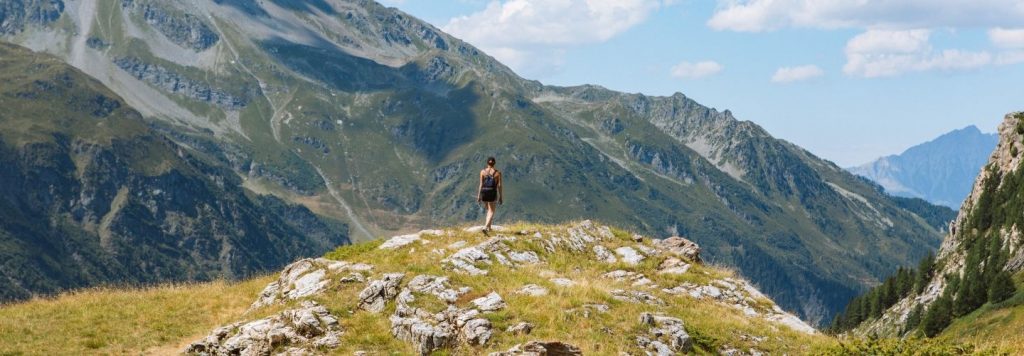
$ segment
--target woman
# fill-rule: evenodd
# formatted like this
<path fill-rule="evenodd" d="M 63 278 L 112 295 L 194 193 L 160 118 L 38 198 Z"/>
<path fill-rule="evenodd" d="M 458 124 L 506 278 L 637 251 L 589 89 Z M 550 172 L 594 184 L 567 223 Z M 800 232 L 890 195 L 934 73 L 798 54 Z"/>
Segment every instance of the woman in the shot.
<path fill-rule="evenodd" d="M 477 201 L 485 204 L 487 210 L 486 221 L 483 231 L 485 233 L 491 230 L 496 204 L 499 205 L 503 203 L 502 180 L 501 172 L 494 168 L 496 161 L 494 157 L 489 157 L 486 162 L 488 167 L 480 171 Z"/>

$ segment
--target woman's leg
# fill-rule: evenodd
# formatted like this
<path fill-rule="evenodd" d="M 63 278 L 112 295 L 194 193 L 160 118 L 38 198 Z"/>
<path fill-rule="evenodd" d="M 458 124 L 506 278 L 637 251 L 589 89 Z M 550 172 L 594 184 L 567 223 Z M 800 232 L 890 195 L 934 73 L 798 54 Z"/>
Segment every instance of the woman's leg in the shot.
<path fill-rule="evenodd" d="M 495 202 L 485 202 L 486 210 L 487 208 L 486 218 L 485 229 L 490 230 L 491 228 L 492 223 L 495 211 Z"/>

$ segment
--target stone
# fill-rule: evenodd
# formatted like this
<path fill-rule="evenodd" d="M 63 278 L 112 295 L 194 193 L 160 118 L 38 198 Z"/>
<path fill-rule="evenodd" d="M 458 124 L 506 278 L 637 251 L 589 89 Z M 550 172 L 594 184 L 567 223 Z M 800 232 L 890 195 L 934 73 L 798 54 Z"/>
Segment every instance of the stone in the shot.
<path fill-rule="evenodd" d="M 531 333 L 534 326 L 530 323 L 526 322 L 520 322 L 515 325 L 511 326 L 506 329 L 506 332 L 516 335 L 527 335 Z"/>
<path fill-rule="evenodd" d="M 701 263 L 700 255 L 701 249 L 696 243 L 682 237 L 674 236 L 662 240 L 657 243 L 659 247 L 660 247 L 675 255 L 685 258 L 690 261 L 696 263 Z"/>
<path fill-rule="evenodd" d="M 538 341 L 531 341 L 524 344 L 519 344 L 504 352 L 491 353 L 490 356 L 509 356 L 518 355 L 541 356 L 579 356 L 584 354 L 578 347 L 557 341 L 550 341 L 546 342 Z"/>
<path fill-rule="evenodd" d="M 516 291 L 516 295 L 517 294 L 532 296 L 543 296 L 548 294 L 550 292 L 545 288 L 535 284 L 528 284 Z"/>
<path fill-rule="evenodd" d="M 617 258 L 607 248 L 601 245 L 595 245 L 592 249 L 597 259 L 598 260 L 607 263 L 617 263 Z"/>
<path fill-rule="evenodd" d="M 576 282 L 566 278 L 553 278 L 549 280 L 556 285 L 564 287 L 568 287 L 573 286 L 577 283 Z"/>
<path fill-rule="evenodd" d="M 360 273 L 352 273 L 347 276 L 340 279 L 339 281 L 342 283 L 364 283 L 366 280 L 364 276 Z"/>
<path fill-rule="evenodd" d="M 535 264 L 541 261 L 539 256 L 536 252 L 530 251 L 510 251 L 507 256 L 513 261 L 522 264 Z"/>
<path fill-rule="evenodd" d="M 665 305 L 664 301 L 657 297 L 648 293 L 640 291 L 612 290 L 611 293 L 613 299 L 632 303 L 656 305 Z"/>
<path fill-rule="evenodd" d="M 361 309 L 376 313 L 383 311 L 386 306 L 387 302 L 393 299 L 398 295 L 399 285 L 404 277 L 404 273 L 392 273 L 384 275 L 382 279 L 370 281 L 369 285 L 360 292 L 358 307 Z"/>
<path fill-rule="evenodd" d="M 300 299 L 318 294 L 324 291 L 330 283 L 329 273 L 333 274 L 346 270 L 355 270 L 372 269 L 372 266 L 351 264 L 347 262 L 335 261 L 323 258 L 315 259 L 301 259 L 285 267 L 277 280 L 268 284 L 260 294 L 255 302 L 250 306 L 251 310 L 274 304 L 286 300 Z"/>
<path fill-rule="evenodd" d="M 666 347 L 669 355 L 679 352 L 683 353 L 688 352 L 692 349 L 692 340 L 690 336 L 686 331 L 682 320 L 678 318 L 651 314 L 652 313 L 641 313 L 640 318 L 640 323 L 650 327 L 649 334 L 651 342 L 647 347 L 656 351 L 659 355 L 666 351 Z M 660 345 L 654 343 L 668 342 Z"/>
<path fill-rule="evenodd" d="M 631 265 L 635 265 L 642 261 L 645 257 L 639 253 L 632 247 L 625 246 L 615 249 L 616 254 L 620 256 L 623 262 Z"/>
<path fill-rule="evenodd" d="M 187 354 L 220 355 L 269 355 L 277 346 L 288 345 L 287 354 L 304 354 L 317 353 L 322 349 L 331 349 L 339 346 L 342 329 L 337 318 L 330 314 L 326 308 L 312 301 L 302 301 L 300 308 L 286 310 L 273 316 L 244 323 L 237 323 L 217 328 L 206 337 L 189 345 L 183 352 Z"/>
<path fill-rule="evenodd" d="M 413 234 L 394 236 L 383 243 L 377 248 L 382 249 L 396 249 L 413 243 L 414 242 L 419 241 L 423 242 L 422 237 L 428 235 L 442 235 L 445 233 L 441 230 L 423 230 Z"/>
<path fill-rule="evenodd" d="M 486 275 L 487 271 L 476 266 L 476 263 L 483 263 L 490 264 L 491 262 L 487 253 L 476 247 L 467 247 L 458 251 L 442 261 L 451 267 L 455 271 L 471 275 Z"/>
<path fill-rule="evenodd" d="M 674 257 L 668 257 L 663 262 L 659 264 L 658 271 L 659 274 L 684 274 L 689 271 L 692 266 L 681 259 Z"/>
<path fill-rule="evenodd" d="M 407 286 L 411 291 L 430 294 L 449 304 L 455 303 L 459 297 L 469 291 L 468 288 L 457 290 L 448 286 L 448 277 L 428 275 L 418 275 L 411 280 Z"/>
<path fill-rule="evenodd" d="M 483 297 L 478 298 L 471 301 L 480 311 L 488 312 L 491 311 L 497 311 L 505 308 L 506 304 L 498 293 L 492 291 L 491 293 Z"/>

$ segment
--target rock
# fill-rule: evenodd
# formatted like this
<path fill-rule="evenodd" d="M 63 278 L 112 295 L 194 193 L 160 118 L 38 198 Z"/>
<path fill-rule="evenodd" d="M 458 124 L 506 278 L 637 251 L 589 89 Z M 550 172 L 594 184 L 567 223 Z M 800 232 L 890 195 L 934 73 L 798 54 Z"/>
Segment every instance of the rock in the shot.
<path fill-rule="evenodd" d="M 685 274 L 691 267 L 691 265 L 678 258 L 674 257 L 668 257 L 659 265 L 658 270 L 658 274 Z"/>
<path fill-rule="evenodd" d="M 476 305 L 479 310 L 484 312 L 501 310 L 505 308 L 506 304 L 498 293 L 492 292 L 484 297 L 482 297 L 472 300 L 472 304 Z"/>
<path fill-rule="evenodd" d="M 376 313 L 383 311 L 388 301 L 394 299 L 398 294 L 398 287 L 404 277 L 404 273 L 391 273 L 384 275 L 382 279 L 371 281 L 367 287 L 360 292 L 358 307 L 361 309 Z"/>
<path fill-rule="evenodd" d="M 553 278 L 549 280 L 556 285 L 564 287 L 568 287 L 573 286 L 577 283 L 576 282 L 566 278 Z"/>
<path fill-rule="evenodd" d="M 518 355 L 541 356 L 578 356 L 583 354 L 581 350 L 575 346 L 556 341 L 545 342 L 537 341 L 532 341 L 525 344 L 517 345 L 505 352 L 491 353 L 490 356 L 509 356 Z"/>
<path fill-rule="evenodd" d="M 530 334 L 534 326 L 530 323 L 526 322 L 521 322 L 513 326 L 507 327 L 506 332 L 516 335 L 526 335 Z"/>
<path fill-rule="evenodd" d="M 276 347 L 287 345 L 289 354 L 308 353 L 315 353 L 322 349 L 339 347 L 342 330 L 337 320 L 326 308 L 312 301 L 303 301 L 300 308 L 287 310 L 273 316 L 245 323 L 237 323 L 215 329 L 211 334 L 199 341 L 190 344 L 183 352 L 187 354 L 218 355 L 269 355 Z"/>
<path fill-rule="evenodd" d="M 646 286 L 650 285 L 654 282 L 642 274 L 634 272 L 622 270 L 616 270 L 611 272 L 606 273 L 601 277 L 620 281 L 631 281 L 633 286 Z"/>
<path fill-rule="evenodd" d="M 285 300 L 303 298 L 317 294 L 325 290 L 330 283 L 330 279 L 326 277 L 328 273 L 335 273 L 346 270 L 357 270 L 372 269 L 372 266 L 330 260 L 322 258 L 315 259 L 303 259 L 295 262 L 285 267 L 277 280 L 267 285 L 254 303 L 250 306 L 250 310 L 270 305 Z"/>
<path fill-rule="evenodd" d="M 508 257 L 513 261 L 522 264 L 533 264 L 541 262 L 539 255 L 532 251 L 512 251 L 508 253 Z"/>
<path fill-rule="evenodd" d="M 426 235 L 441 235 L 445 232 L 441 230 L 423 230 L 413 234 L 394 236 L 383 243 L 377 248 L 382 249 L 396 249 L 410 244 L 417 241 L 426 241 L 421 238 Z"/>
<path fill-rule="evenodd" d="M 448 346 L 454 342 L 454 336 L 447 328 L 439 327 L 427 322 L 419 317 L 414 315 L 405 315 L 398 311 L 389 318 L 391 324 L 391 329 L 393 336 L 400 340 L 408 342 L 414 345 L 418 352 L 422 355 L 427 355 L 436 350 Z"/>
<path fill-rule="evenodd" d="M 612 298 L 617 300 L 634 303 L 640 303 L 654 305 L 665 305 L 664 301 L 657 297 L 648 293 L 640 291 L 612 290 L 611 292 Z"/>
<path fill-rule="evenodd" d="M 366 281 L 365 277 L 360 273 L 352 273 L 347 276 L 340 279 L 339 281 L 342 283 L 362 283 Z"/>
<path fill-rule="evenodd" d="M 631 237 L 633 241 L 638 243 L 643 241 L 644 239 L 642 235 L 637 234 L 633 234 Z"/>
<path fill-rule="evenodd" d="M 549 291 L 545 288 L 535 284 L 529 284 L 516 291 L 516 294 L 526 295 L 533 296 L 542 296 L 547 295 Z"/>
<path fill-rule="evenodd" d="M 659 247 L 660 247 L 675 255 L 685 258 L 690 261 L 696 263 L 701 263 L 700 255 L 701 249 L 696 243 L 682 237 L 674 236 L 662 240 L 657 243 Z"/>
<path fill-rule="evenodd" d="M 448 247 L 449 248 L 454 250 L 455 249 L 460 249 L 466 246 L 468 242 L 460 240 L 450 244 Z"/>
<path fill-rule="evenodd" d="M 455 271 L 465 273 L 471 275 L 486 275 L 487 271 L 479 268 L 474 264 L 483 262 L 482 263 L 490 264 L 491 262 L 488 254 L 482 250 L 476 247 L 467 247 L 458 251 L 442 261 L 453 268 Z"/>
<path fill-rule="evenodd" d="M 451 306 L 446 310 L 432 316 L 417 308 L 410 308 L 400 305 L 390 319 L 392 326 L 392 333 L 396 338 L 412 343 L 422 355 L 426 355 L 438 349 L 453 346 L 460 340 L 471 345 L 483 345 L 493 336 L 492 325 L 487 319 L 478 317 L 480 313 L 477 309 L 459 309 Z"/>
<path fill-rule="evenodd" d="M 654 350 L 660 355 L 667 350 L 662 346 L 667 346 L 669 355 L 679 352 L 685 353 L 690 351 L 692 347 L 692 341 L 690 336 L 685 330 L 683 321 L 679 318 L 650 314 L 652 313 L 641 313 L 640 318 L 641 324 L 650 326 L 649 336 L 651 341 L 649 345 L 640 345 Z M 657 345 L 662 339 L 668 343 L 666 344 Z M 642 343 L 639 339 L 637 343 Z"/>
<path fill-rule="evenodd" d="M 430 294 L 449 304 L 455 303 L 458 298 L 469 291 L 468 287 L 457 290 L 448 286 L 448 277 L 435 276 L 431 275 L 418 275 L 411 280 L 407 286 L 411 291 Z"/>
<path fill-rule="evenodd" d="M 617 258 L 605 247 L 601 245 L 595 245 L 593 248 L 593 252 L 595 253 L 597 260 L 607 263 L 613 263 L 617 262 Z"/>
<path fill-rule="evenodd" d="M 621 257 L 623 262 L 631 265 L 635 265 L 642 261 L 645 257 L 637 252 L 636 250 L 631 247 L 626 246 L 615 249 L 616 254 L 617 254 Z"/>

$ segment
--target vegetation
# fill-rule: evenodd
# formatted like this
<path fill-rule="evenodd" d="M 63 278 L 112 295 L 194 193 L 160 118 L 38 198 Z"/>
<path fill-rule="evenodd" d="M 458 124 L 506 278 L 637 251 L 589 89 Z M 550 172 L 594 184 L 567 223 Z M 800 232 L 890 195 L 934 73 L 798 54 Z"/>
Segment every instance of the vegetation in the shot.
<path fill-rule="evenodd" d="M 895 274 L 889 277 L 881 284 L 871 289 L 865 293 L 852 299 L 842 313 L 838 314 L 829 328 L 831 332 L 843 332 L 853 329 L 865 321 L 879 317 L 890 307 L 900 300 L 912 294 L 920 293 L 931 278 L 935 268 L 935 256 L 930 254 L 919 262 L 917 269 L 909 269 L 900 267 Z"/>
<path fill-rule="evenodd" d="M 842 340 L 835 346 L 822 350 L 820 355 L 904 355 L 908 356 L 915 355 L 969 355 L 976 354 L 976 348 L 970 344 L 959 343 L 941 340 L 913 338 L 900 339 L 896 338 L 851 338 L 846 340 Z"/>
<path fill-rule="evenodd" d="M 544 263 L 513 268 L 496 264 L 489 266 L 487 276 L 468 276 L 445 270 L 439 262 L 442 256 L 429 252 L 462 240 L 474 245 L 487 239 L 481 234 L 452 230 L 452 235 L 428 236 L 429 244 L 416 244 L 395 250 L 377 250 L 377 241 L 340 247 L 326 256 L 374 265 L 372 279 L 389 272 L 405 272 L 408 279 L 417 274 L 447 275 L 452 285 L 471 287 L 463 302 L 496 290 L 509 306 L 500 312 L 487 314 L 496 332 L 485 348 L 463 346 L 450 354 L 488 354 L 528 340 L 560 340 L 579 346 L 588 354 L 642 353 L 636 346 L 635 334 L 646 332 L 637 322 L 638 314 L 658 310 L 685 321 L 686 329 L 694 338 L 696 353 L 714 353 L 726 346 L 746 350 L 752 348 L 771 354 L 812 354 L 832 348 L 836 342 L 828 336 L 797 332 L 725 304 L 649 290 L 668 304 L 664 307 L 624 302 L 609 298 L 609 289 L 629 289 L 629 282 L 617 282 L 600 276 L 610 270 L 623 269 L 642 273 L 660 286 L 673 286 L 688 282 L 703 285 L 717 279 L 736 276 L 731 271 L 698 264 L 682 275 L 656 274 L 660 259 L 650 258 L 635 266 L 622 264 L 608 265 L 561 248 L 550 254 L 541 243 L 524 237 L 511 242 L 513 249 L 534 251 L 543 256 Z M 247 312 L 246 308 L 273 277 L 264 277 L 238 284 L 216 283 L 183 287 L 165 287 L 134 291 L 97 290 L 6 306 L 0 310 L 0 354 L 36 353 L 57 354 L 112 354 L 175 353 L 220 325 L 258 318 L 283 309 L 290 304 Z M 313 298 L 339 317 L 344 332 L 340 348 L 329 353 L 348 356 L 357 350 L 412 355 L 410 345 L 391 336 L 388 316 L 394 309 L 393 303 L 380 315 L 357 310 L 357 296 L 365 284 L 333 284 L 325 294 Z M 516 224 L 508 227 L 513 231 L 539 231 L 546 236 L 565 233 L 566 226 Z M 546 297 L 521 296 L 513 292 L 531 282 L 551 290 Z M 631 233 L 613 229 L 614 239 L 601 242 L 610 249 L 632 243 Z M 501 332 L 519 321 L 528 321 L 536 325 L 531 335 L 523 336 Z M 586 315 L 580 309 L 587 303 L 608 304 L 612 312 Z M 576 287 L 559 287 L 548 279 L 561 276 L 577 282 Z M 770 310 L 772 302 L 760 299 L 753 307 L 760 311 Z M 426 297 L 417 302 L 431 302 Z"/>

